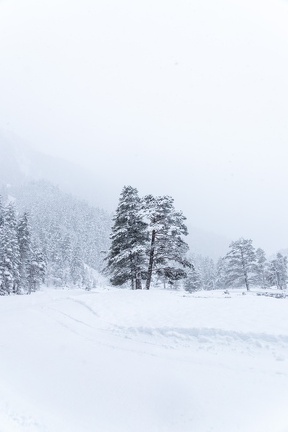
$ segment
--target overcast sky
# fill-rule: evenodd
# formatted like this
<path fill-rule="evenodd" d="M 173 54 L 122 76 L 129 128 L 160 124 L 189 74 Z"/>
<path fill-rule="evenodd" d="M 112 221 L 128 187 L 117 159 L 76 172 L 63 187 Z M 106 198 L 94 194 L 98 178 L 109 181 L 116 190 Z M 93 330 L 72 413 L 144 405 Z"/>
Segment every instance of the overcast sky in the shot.
<path fill-rule="evenodd" d="M 255 245 L 271 250 L 288 246 L 288 2 L 284 0 L 142 0 L 0 0 L 0 129 L 13 131 L 41 151 L 76 162 L 97 172 L 103 180 L 101 188 L 109 184 L 113 192 L 109 201 L 111 208 L 117 204 L 117 196 L 125 183 L 139 188 L 140 193 L 169 194 L 175 198 L 177 207 L 183 210 L 192 225 L 235 239 L 241 236 L 254 238 Z"/>

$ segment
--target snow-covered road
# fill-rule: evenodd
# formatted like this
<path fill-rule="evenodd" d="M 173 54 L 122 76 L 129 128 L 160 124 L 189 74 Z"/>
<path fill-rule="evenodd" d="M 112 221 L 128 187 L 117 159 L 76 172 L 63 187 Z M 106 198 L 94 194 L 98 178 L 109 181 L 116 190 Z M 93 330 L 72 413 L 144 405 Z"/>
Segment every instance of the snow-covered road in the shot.
<path fill-rule="evenodd" d="M 0 297 L 0 432 L 225 432 L 288 432 L 288 299 L 278 299 L 242 294 L 236 291 L 225 297 L 222 292 L 187 294 L 162 290 L 134 291 L 110 289 L 90 292 L 46 289 L 30 296 Z"/>

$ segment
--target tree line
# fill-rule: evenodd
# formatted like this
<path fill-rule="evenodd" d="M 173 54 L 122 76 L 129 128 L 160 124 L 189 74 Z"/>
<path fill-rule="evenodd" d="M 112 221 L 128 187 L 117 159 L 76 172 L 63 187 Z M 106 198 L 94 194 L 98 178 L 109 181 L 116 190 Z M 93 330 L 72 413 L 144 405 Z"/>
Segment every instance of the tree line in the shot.
<path fill-rule="evenodd" d="M 113 286 L 129 286 L 133 289 L 150 289 L 151 284 L 162 283 L 166 286 L 176 288 L 182 285 L 186 291 L 218 289 L 242 286 L 249 290 L 251 286 L 266 288 L 274 286 L 281 290 L 287 288 L 287 257 L 280 253 L 269 260 L 262 249 L 255 249 L 251 240 L 242 238 L 231 243 L 227 254 L 215 263 L 211 258 L 193 254 L 188 255 L 189 248 L 184 239 L 188 234 L 183 213 L 174 209 L 174 200 L 169 196 L 156 196 L 148 195 L 140 198 L 136 188 L 125 186 L 122 191 L 113 221 L 113 225 L 110 237 L 110 247 L 106 254 L 104 271 Z M 58 194 L 46 186 L 46 196 L 52 195 L 48 205 L 39 205 L 43 190 L 43 184 L 36 188 L 37 195 L 36 204 L 31 207 L 32 211 L 31 215 L 25 212 L 18 217 L 13 203 L 4 204 L 0 198 L 0 295 L 30 293 L 38 289 L 44 278 L 48 285 L 61 286 L 77 286 L 89 289 L 95 285 L 92 273 L 100 261 L 100 251 L 104 249 L 107 224 L 107 218 L 90 208 Z M 33 228 L 29 225 L 32 220 Z"/>
<path fill-rule="evenodd" d="M 137 189 L 130 186 L 125 186 L 122 191 L 113 221 L 111 236 L 111 246 L 105 259 L 106 263 L 105 273 L 109 275 L 111 285 L 120 286 L 130 284 L 132 289 L 150 288 L 152 282 L 160 281 L 174 288 L 179 286 L 179 280 L 186 291 L 217 289 L 236 287 L 244 287 L 249 291 L 251 286 L 266 288 L 274 286 L 281 290 L 287 288 L 287 258 L 279 252 L 275 258 L 268 260 L 262 248 L 255 249 L 252 240 L 242 238 L 232 242 L 226 255 L 218 260 L 217 264 L 210 258 L 192 254 L 188 256 L 189 247 L 182 238 L 188 234 L 184 216 L 181 211 L 175 211 L 173 198 L 166 196 L 155 197 L 151 195 L 140 198 Z"/>
<path fill-rule="evenodd" d="M 15 209 L 12 203 L 4 206 L 0 196 L 0 295 L 19 294 L 30 293 L 37 290 L 40 284 L 44 280 L 46 264 L 43 254 L 32 241 L 29 223 L 28 214 L 25 213 L 17 219 Z"/>
<path fill-rule="evenodd" d="M 219 261 L 217 278 L 219 283 L 226 286 L 245 286 L 248 292 L 251 286 L 256 286 L 264 289 L 270 287 L 274 286 L 278 289 L 282 290 L 287 288 L 287 257 L 278 252 L 275 258 L 268 260 L 263 249 L 254 247 L 251 239 L 240 238 L 240 239 L 231 243 L 229 251 L 225 257 Z"/>
<path fill-rule="evenodd" d="M 188 291 L 193 291 L 203 289 L 218 289 L 236 287 L 245 287 L 248 292 L 252 286 L 264 289 L 272 287 L 282 290 L 287 288 L 288 275 L 287 266 L 287 257 L 280 253 L 271 259 L 267 258 L 264 250 L 260 248 L 255 248 L 251 239 L 240 238 L 230 244 L 229 250 L 225 256 L 219 259 L 216 266 L 212 259 L 198 255 L 192 256 L 193 268 L 189 271 L 186 279 L 184 282 L 184 288 Z"/>
<path fill-rule="evenodd" d="M 18 214 L 28 213 L 29 225 L 32 241 L 42 252 L 46 263 L 45 276 L 45 285 L 53 287 L 76 287 L 90 289 L 96 286 L 99 281 L 99 273 L 102 269 L 104 252 L 109 248 L 109 236 L 111 224 L 111 216 L 103 210 L 95 208 L 84 201 L 62 191 L 56 186 L 45 180 L 28 182 L 21 185 L 0 188 L 0 193 L 3 197 L 3 202 L 9 202 L 9 197 L 13 196 L 15 207 Z"/>

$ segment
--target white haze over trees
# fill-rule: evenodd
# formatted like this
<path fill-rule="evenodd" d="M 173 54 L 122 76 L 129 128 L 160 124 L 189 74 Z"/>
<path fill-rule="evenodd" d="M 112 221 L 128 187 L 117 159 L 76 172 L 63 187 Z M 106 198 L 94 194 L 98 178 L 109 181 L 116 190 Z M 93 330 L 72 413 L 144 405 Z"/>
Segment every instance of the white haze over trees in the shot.
<path fill-rule="evenodd" d="M 288 355 L 287 287 L 288 283 L 287 129 L 288 63 L 288 3 L 280 0 L 159 1 L 73 0 L 0 0 L 0 374 L 0 429 L 6 432 L 130 432 L 134 431 L 181 432 L 282 432 L 287 431 Z"/>
<path fill-rule="evenodd" d="M 108 193 L 102 186 L 101 178 L 95 179 L 95 174 L 89 172 L 72 163 L 54 157 L 48 156 L 38 151 L 33 150 L 30 146 L 25 144 L 19 138 L 8 136 L 4 133 L 0 133 L 0 184 L 5 185 L 1 195 L 11 195 L 15 197 L 15 186 L 23 187 L 23 182 L 26 186 L 31 181 L 47 180 L 57 186 L 63 191 L 86 200 L 91 204 L 98 207 Z M 223 236 L 217 235 L 197 228 L 192 226 L 187 222 L 189 233 L 187 240 L 193 252 L 204 255 L 208 255 L 214 259 L 225 253 L 230 241 Z M 28 187 L 26 197 L 30 194 L 29 201 L 29 205 L 26 209 L 30 211 L 29 207 L 35 197 L 31 194 L 31 188 Z M 106 214 L 106 220 L 111 219 L 110 215 Z M 44 187 L 42 201 L 46 195 Z M 36 195 L 40 195 L 41 186 Z M 116 202 L 112 212 L 114 213 L 116 207 Z M 109 234 L 106 231 L 107 239 Z M 26 204 L 22 200 L 22 205 Z"/>
<path fill-rule="evenodd" d="M 38 149 L 74 162 L 91 171 L 103 191 L 99 205 L 113 211 L 117 204 L 117 198 L 124 184 L 136 184 L 141 194 L 170 195 L 174 197 L 177 208 L 181 208 L 192 225 L 225 236 L 229 239 L 252 238 L 269 253 L 288 246 L 287 226 L 288 210 L 284 199 L 288 177 L 286 166 L 287 151 L 288 45 L 288 6 L 285 0 L 226 0 L 199 2 L 150 1 L 139 3 L 126 0 L 120 3 L 115 0 L 101 1 L 85 0 L 81 2 L 62 0 L 5 0 L 0 2 L 0 43 L 1 57 L 0 82 L 0 128 L 15 133 Z"/>

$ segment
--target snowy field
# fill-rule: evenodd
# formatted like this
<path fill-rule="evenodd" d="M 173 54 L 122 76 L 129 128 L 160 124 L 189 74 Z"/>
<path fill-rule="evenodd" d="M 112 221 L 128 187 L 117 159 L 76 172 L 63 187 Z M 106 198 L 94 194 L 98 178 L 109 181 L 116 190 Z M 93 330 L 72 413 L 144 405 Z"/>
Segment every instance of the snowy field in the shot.
<path fill-rule="evenodd" d="M 140 291 L 106 289 L 91 291 L 46 289 L 30 296 L 0 297 L 0 432 L 288 432 L 288 299 L 258 297 L 253 293 L 243 296 L 239 290 L 225 296 L 222 292 L 199 292 L 192 295 L 164 290 Z"/>

